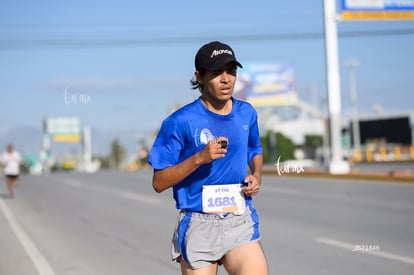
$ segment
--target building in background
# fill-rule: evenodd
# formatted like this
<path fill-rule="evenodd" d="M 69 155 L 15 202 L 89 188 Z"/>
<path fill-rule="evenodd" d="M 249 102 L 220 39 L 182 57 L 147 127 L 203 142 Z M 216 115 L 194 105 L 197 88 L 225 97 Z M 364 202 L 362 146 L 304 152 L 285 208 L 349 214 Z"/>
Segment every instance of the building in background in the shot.
<path fill-rule="evenodd" d="M 234 97 L 249 102 L 257 109 L 260 131 L 263 136 L 268 132 L 280 133 L 291 139 L 300 152 L 294 155 L 304 158 L 311 157 L 320 161 L 329 159 L 329 119 L 327 113 L 301 100 L 297 94 L 295 82 L 295 72 L 292 65 L 281 63 L 252 63 L 244 65 L 243 71 L 239 73 L 235 90 Z M 361 149 L 355 151 L 352 136 L 352 118 L 342 116 L 342 142 L 344 157 L 355 162 L 414 160 L 413 134 L 414 128 L 414 111 L 396 114 L 387 113 L 367 115 L 361 115 L 359 118 Z M 323 143 L 316 156 L 310 156 L 300 150 L 305 147 L 305 141 L 307 136 L 319 136 L 323 139 Z"/>

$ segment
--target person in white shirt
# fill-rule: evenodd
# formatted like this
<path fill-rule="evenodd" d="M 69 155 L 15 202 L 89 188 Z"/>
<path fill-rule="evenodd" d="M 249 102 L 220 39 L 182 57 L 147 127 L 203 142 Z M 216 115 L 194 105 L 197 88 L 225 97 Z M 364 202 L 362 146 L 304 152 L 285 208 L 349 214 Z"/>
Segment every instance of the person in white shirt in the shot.
<path fill-rule="evenodd" d="M 4 173 L 6 177 L 8 191 L 11 198 L 15 197 L 14 196 L 13 188 L 17 183 L 20 172 L 20 166 L 22 159 L 20 153 L 13 149 L 15 148 L 11 144 L 7 146 L 7 151 L 2 154 L 1 157 L 0 161 L 2 165 L 3 167 L 4 165 Z"/>

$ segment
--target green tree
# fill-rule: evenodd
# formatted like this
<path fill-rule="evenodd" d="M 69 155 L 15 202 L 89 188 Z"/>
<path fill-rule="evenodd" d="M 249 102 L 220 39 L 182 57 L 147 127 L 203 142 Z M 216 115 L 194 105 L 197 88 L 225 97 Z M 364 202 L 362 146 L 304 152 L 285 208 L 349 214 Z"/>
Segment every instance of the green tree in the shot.
<path fill-rule="evenodd" d="M 316 150 L 321 147 L 322 147 L 323 143 L 323 137 L 319 135 L 306 135 L 305 138 L 305 150 L 307 158 L 316 159 Z"/>
<path fill-rule="evenodd" d="M 294 159 L 295 159 L 294 154 L 295 149 L 296 147 L 292 140 L 286 136 L 281 133 L 276 133 L 276 153 L 278 159 L 280 157 L 281 162 L 282 161 Z"/>
<path fill-rule="evenodd" d="M 281 161 L 289 160 L 291 159 L 295 159 L 294 155 L 295 145 L 292 140 L 285 136 L 281 133 L 277 133 L 270 131 L 268 131 L 265 136 L 261 136 L 261 142 L 263 149 L 263 155 L 264 163 L 275 163 L 279 157 Z"/>
<path fill-rule="evenodd" d="M 125 155 L 125 150 L 118 139 L 115 139 L 111 144 L 111 150 L 109 158 L 110 158 L 111 162 L 115 167 L 115 168 L 119 169 L 123 159 L 124 159 Z"/>
<path fill-rule="evenodd" d="M 100 168 L 103 169 L 109 169 L 110 167 L 110 158 L 107 156 L 95 156 L 94 158 L 100 162 Z"/>

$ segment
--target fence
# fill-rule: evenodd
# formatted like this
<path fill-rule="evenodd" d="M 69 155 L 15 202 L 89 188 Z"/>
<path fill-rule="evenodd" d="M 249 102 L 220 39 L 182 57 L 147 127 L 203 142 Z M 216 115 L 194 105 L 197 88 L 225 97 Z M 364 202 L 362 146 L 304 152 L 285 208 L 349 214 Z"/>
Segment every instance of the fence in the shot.
<path fill-rule="evenodd" d="M 414 161 L 414 145 L 408 146 L 391 145 L 389 146 L 368 146 L 360 150 L 355 150 L 350 154 L 349 159 L 350 161 L 358 163 L 359 162 L 371 162 L 394 161 Z"/>

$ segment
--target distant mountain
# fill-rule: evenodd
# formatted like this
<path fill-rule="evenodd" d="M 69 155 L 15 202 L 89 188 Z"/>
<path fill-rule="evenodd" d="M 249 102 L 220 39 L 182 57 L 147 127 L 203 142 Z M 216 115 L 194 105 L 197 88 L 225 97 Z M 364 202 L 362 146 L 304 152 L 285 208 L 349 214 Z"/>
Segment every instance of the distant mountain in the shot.
<path fill-rule="evenodd" d="M 0 152 L 5 151 L 7 144 L 11 144 L 23 155 L 38 155 L 42 148 L 43 140 L 43 136 L 42 129 L 31 126 L 18 126 L 4 132 L 3 134 L 0 134 Z M 91 127 L 92 149 L 93 155 L 104 156 L 109 155 L 111 142 L 118 139 L 128 154 L 133 154 L 137 152 L 138 144 L 136 131 L 131 129 L 113 130 L 112 129 L 106 130 Z M 82 151 L 82 144 L 76 143 L 58 143 L 51 141 L 51 150 L 54 155 L 64 155 L 76 151 Z"/>
<path fill-rule="evenodd" d="M 0 150 L 3 151 L 6 149 L 7 144 L 13 144 L 15 148 L 19 152 L 24 155 L 33 154 L 37 154 L 41 150 L 42 146 L 42 131 L 40 127 L 38 128 L 31 126 L 17 126 L 7 131 L 2 135 L 0 135 Z"/>

